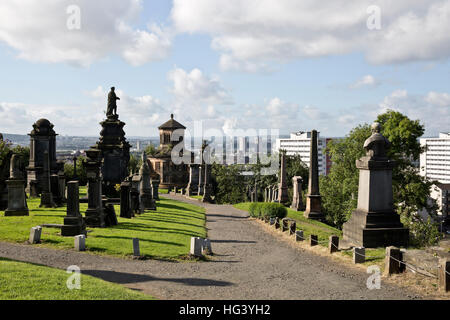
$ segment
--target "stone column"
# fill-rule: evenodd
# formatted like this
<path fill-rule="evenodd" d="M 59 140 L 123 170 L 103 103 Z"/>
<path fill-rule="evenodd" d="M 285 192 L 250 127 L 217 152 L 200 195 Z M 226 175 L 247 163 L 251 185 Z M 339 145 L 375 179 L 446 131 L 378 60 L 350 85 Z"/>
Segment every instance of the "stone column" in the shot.
<path fill-rule="evenodd" d="M 87 175 L 88 183 L 88 208 L 85 214 L 86 218 L 85 219 L 87 226 L 92 227 L 105 227 L 105 220 L 102 201 L 102 187 L 101 164 L 102 161 L 101 156 L 101 151 L 97 149 L 90 149 L 86 151 L 87 155 L 87 160 L 82 164 L 85 166 Z"/>
<path fill-rule="evenodd" d="M 278 202 L 281 203 L 285 203 L 289 201 L 288 192 L 287 182 L 286 173 L 286 158 L 285 151 L 281 151 L 281 167 L 280 178 L 280 182 L 278 186 Z"/>
<path fill-rule="evenodd" d="M 293 199 L 291 207 L 291 209 L 298 211 L 301 211 L 303 207 L 302 196 L 302 184 L 303 180 L 301 176 L 296 176 L 292 178 L 293 186 Z"/>
<path fill-rule="evenodd" d="M 211 203 L 212 201 L 211 195 L 212 191 L 212 186 L 210 181 L 211 171 L 211 165 L 207 164 L 205 164 L 204 167 L 205 168 L 204 173 L 204 191 L 203 195 L 202 202 L 206 202 Z"/>
<path fill-rule="evenodd" d="M 43 172 L 41 183 L 42 192 L 41 195 L 41 200 L 40 207 L 43 208 L 54 208 L 57 206 L 54 202 L 50 187 L 51 186 L 50 177 L 50 170 L 49 155 L 48 151 L 44 151 Z"/>
<path fill-rule="evenodd" d="M 319 181 L 318 158 L 318 138 L 317 131 L 313 130 L 311 133 L 310 158 L 309 175 L 308 191 L 306 209 L 304 216 L 309 219 L 320 220 L 324 220 L 325 217 L 321 209 L 321 196 L 319 190 Z"/>
<path fill-rule="evenodd" d="M 143 209 L 152 210 L 156 210 L 156 205 L 152 195 L 152 191 L 150 173 L 150 169 L 148 165 L 147 158 L 145 152 L 143 152 L 142 159 L 142 164 L 139 173 L 141 177 L 140 194 L 140 202 L 142 203 Z"/>
<path fill-rule="evenodd" d="M 381 129 L 380 124 L 376 123 L 372 125 L 372 136 L 365 141 L 364 147 L 367 155 L 356 161 L 356 166 L 360 171 L 359 177 L 358 200 L 357 208 L 352 214 L 349 220 L 343 226 L 343 237 L 345 241 L 357 246 L 367 247 L 365 248 L 396 246 L 407 246 L 409 237 L 409 231 L 400 221 L 400 215 L 395 212 L 393 205 L 392 172 L 395 162 L 387 158 L 386 151 L 390 146 L 390 142 L 380 133 Z"/>
<path fill-rule="evenodd" d="M 67 189 L 67 217 L 64 218 L 64 224 L 61 230 L 61 236 L 69 236 L 86 235 L 86 226 L 82 216 L 79 209 L 79 183 L 76 181 L 72 181 L 68 183 Z"/>
<path fill-rule="evenodd" d="M 197 193 L 198 193 L 198 188 L 199 188 L 198 184 L 199 174 L 199 169 L 198 165 L 194 164 L 190 164 L 189 167 L 189 182 L 187 187 L 186 194 L 187 196 L 191 196 Z"/>
<path fill-rule="evenodd" d="M 199 196 L 203 195 L 204 191 L 204 175 L 205 165 L 203 164 L 199 166 L 199 171 L 198 194 Z"/>
<path fill-rule="evenodd" d="M 25 184 L 26 182 L 20 169 L 20 157 L 15 154 L 11 156 L 10 165 L 10 179 L 6 181 L 8 193 L 8 206 L 5 212 L 5 216 L 29 216 L 29 211 L 27 206 L 25 188 Z"/>

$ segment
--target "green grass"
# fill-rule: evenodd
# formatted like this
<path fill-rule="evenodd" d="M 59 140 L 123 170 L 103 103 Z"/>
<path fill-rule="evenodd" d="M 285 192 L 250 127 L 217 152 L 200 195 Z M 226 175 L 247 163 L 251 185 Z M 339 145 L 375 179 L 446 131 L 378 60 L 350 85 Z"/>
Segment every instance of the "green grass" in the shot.
<path fill-rule="evenodd" d="M 327 247 L 329 238 L 332 234 L 342 238 L 342 231 L 338 229 L 321 222 L 313 220 L 308 219 L 303 216 L 304 212 L 299 211 L 299 212 L 293 210 L 287 207 L 288 213 L 287 217 L 290 218 L 295 219 L 297 223 L 297 230 L 303 230 L 305 239 L 308 239 L 311 234 L 317 235 L 319 242 L 325 242 L 319 244 L 322 246 Z M 365 264 L 369 265 L 376 263 L 381 265 L 384 260 L 385 248 L 366 248 L 366 260 Z M 249 202 L 236 204 L 235 203 L 234 207 L 241 210 L 248 211 L 249 207 L 251 203 Z M 346 256 L 352 257 L 353 254 L 351 250 L 347 251 L 341 251 L 342 254 Z"/>
<path fill-rule="evenodd" d="M 123 257 L 133 255 L 132 238 L 139 238 L 141 255 L 147 258 L 162 259 L 181 259 L 189 253 L 191 236 L 206 238 L 205 221 L 205 211 L 202 207 L 162 198 L 157 203 L 157 211 L 148 211 L 131 219 L 119 218 L 120 208 L 117 204 L 115 210 L 118 217 L 119 225 L 107 228 L 88 228 L 89 232 L 86 241 L 86 252 L 104 255 L 110 255 Z M 0 241 L 4 241 L 16 243 L 24 243 L 28 240 L 31 227 L 46 224 L 63 224 L 63 219 L 66 214 L 66 208 L 44 209 L 39 208 L 40 199 L 28 199 L 28 204 L 30 211 L 30 216 L 22 217 L 4 217 L 4 213 L 0 211 Z M 62 237 L 59 229 L 44 227 L 42 231 L 41 243 L 35 246 L 49 247 L 63 249 L 72 249 L 74 245 L 74 237 Z M 88 205 L 82 203 L 79 210 L 84 213 Z"/>
<path fill-rule="evenodd" d="M 0 300 L 151 300 L 155 298 L 123 287 L 117 284 L 110 283 L 94 277 L 82 274 L 81 275 L 80 289 L 68 290 L 66 283 L 71 275 L 62 270 L 52 268 L 43 266 L 0 258 Z"/>
<path fill-rule="evenodd" d="M 168 189 L 158 189 L 159 193 L 162 194 L 168 194 Z"/>

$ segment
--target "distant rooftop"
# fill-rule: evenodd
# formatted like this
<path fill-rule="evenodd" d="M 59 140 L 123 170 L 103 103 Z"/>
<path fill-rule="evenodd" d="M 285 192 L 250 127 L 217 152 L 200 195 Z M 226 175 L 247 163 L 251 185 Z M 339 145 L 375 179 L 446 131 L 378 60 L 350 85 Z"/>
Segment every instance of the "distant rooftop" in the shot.
<path fill-rule="evenodd" d="M 185 129 L 187 128 L 175 120 L 174 121 L 174 116 L 175 115 L 171 114 L 171 119 L 166 122 L 167 123 L 162 124 L 159 128 L 160 130 L 167 129 Z"/>

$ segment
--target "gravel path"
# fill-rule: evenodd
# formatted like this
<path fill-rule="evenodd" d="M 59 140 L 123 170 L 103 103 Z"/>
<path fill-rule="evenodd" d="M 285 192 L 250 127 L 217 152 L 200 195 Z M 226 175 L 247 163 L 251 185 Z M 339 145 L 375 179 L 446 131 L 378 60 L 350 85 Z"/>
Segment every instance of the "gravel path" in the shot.
<path fill-rule="evenodd" d="M 383 283 L 380 290 L 367 290 L 366 281 L 369 275 L 364 272 L 332 262 L 329 258 L 296 249 L 261 229 L 257 222 L 246 219 L 247 214 L 230 206 L 204 205 L 196 201 L 192 201 L 180 196 L 163 195 L 169 198 L 204 206 L 207 211 L 207 221 L 208 235 L 211 240 L 214 254 L 211 262 L 173 262 L 150 260 L 143 261 L 104 257 L 72 251 L 65 251 L 4 243 L 0 243 L 0 256 L 17 260 L 42 264 L 53 267 L 64 269 L 71 265 L 78 265 L 84 274 L 92 275 L 105 280 L 122 284 L 130 288 L 137 289 L 161 299 L 281 299 L 401 299 L 420 298 L 404 289 Z"/>

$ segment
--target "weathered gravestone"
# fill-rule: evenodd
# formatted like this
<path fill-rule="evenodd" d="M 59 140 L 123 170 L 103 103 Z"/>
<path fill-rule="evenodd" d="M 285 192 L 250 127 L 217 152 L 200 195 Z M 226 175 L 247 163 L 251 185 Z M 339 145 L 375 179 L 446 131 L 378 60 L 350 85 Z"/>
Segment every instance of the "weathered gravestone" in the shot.
<path fill-rule="evenodd" d="M 304 216 L 309 219 L 320 220 L 324 220 L 325 218 L 321 208 L 321 196 L 319 190 L 319 182 L 318 159 L 318 140 L 317 131 L 313 130 L 311 133 L 310 156 L 309 177 L 308 191 L 306 209 Z"/>
<path fill-rule="evenodd" d="M 79 209 L 79 183 L 76 181 L 72 181 L 68 183 L 67 189 L 67 215 L 64 219 L 64 224 L 61 229 L 61 236 L 69 236 L 86 235 L 86 225 L 82 216 Z"/>
<path fill-rule="evenodd" d="M 131 176 L 131 187 L 130 191 L 131 201 L 131 206 L 132 210 L 135 214 L 139 214 L 144 213 L 143 204 L 142 206 L 140 195 L 141 176 L 136 174 Z"/>
<path fill-rule="evenodd" d="M 300 211 L 303 209 L 302 192 L 302 185 L 303 181 L 302 177 L 298 176 L 294 176 L 292 179 L 293 187 L 293 198 L 291 206 L 291 210 L 292 209 L 296 211 Z"/>
<path fill-rule="evenodd" d="M 121 183 L 120 190 L 120 217 L 125 218 L 132 219 L 133 215 L 131 207 L 131 196 L 130 194 L 131 184 L 129 181 L 125 181 Z"/>
<path fill-rule="evenodd" d="M 358 200 L 357 208 L 352 214 L 350 220 L 343 225 L 343 234 L 344 240 L 358 246 L 363 246 L 368 248 L 393 246 L 408 246 L 409 231 L 400 221 L 400 215 L 395 212 L 393 206 L 392 175 L 392 170 L 395 166 L 395 162 L 387 158 L 386 151 L 390 147 L 390 143 L 381 133 L 381 126 L 377 123 L 372 124 L 372 135 L 364 142 L 364 147 L 367 155 L 356 161 L 356 166 L 360 171 L 359 177 Z"/>
<path fill-rule="evenodd" d="M 105 227 L 105 220 L 103 208 L 102 197 L 102 187 L 101 164 L 102 163 L 101 152 L 100 150 L 92 148 L 86 151 L 87 159 L 82 163 L 86 170 L 86 174 L 88 182 L 88 208 L 85 213 L 85 221 L 87 226 L 92 227 Z"/>
<path fill-rule="evenodd" d="M 142 206 L 143 210 L 156 210 L 156 205 L 152 195 L 151 181 L 150 174 L 150 170 L 145 152 L 142 155 L 142 164 L 139 173 L 141 177 L 140 188 L 140 202 Z"/>
<path fill-rule="evenodd" d="M 44 156 L 43 154 L 44 159 L 43 166 L 43 173 L 41 177 L 41 200 L 40 207 L 43 208 L 54 208 L 57 206 L 56 205 L 53 198 L 53 194 L 52 194 L 50 189 L 51 185 L 50 180 L 50 170 L 49 155 L 48 151 L 44 151 Z"/>
<path fill-rule="evenodd" d="M 19 155 L 15 154 L 11 156 L 10 165 L 10 179 L 6 181 L 7 186 L 8 190 L 8 206 L 4 214 L 6 216 L 29 216 L 29 211 L 27 206 L 25 188 L 25 184 L 26 182 L 20 169 L 21 165 L 21 160 Z"/>

